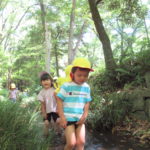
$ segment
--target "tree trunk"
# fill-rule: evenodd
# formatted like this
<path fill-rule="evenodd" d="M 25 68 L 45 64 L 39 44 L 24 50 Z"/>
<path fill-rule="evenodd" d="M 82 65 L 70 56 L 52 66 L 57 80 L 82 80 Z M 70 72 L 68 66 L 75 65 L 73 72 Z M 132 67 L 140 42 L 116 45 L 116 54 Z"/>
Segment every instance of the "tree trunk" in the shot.
<path fill-rule="evenodd" d="M 145 18 L 144 16 L 144 24 L 146 33 L 148 44 L 150 44 L 150 40 L 148 30 Z"/>
<path fill-rule="evenodd" d="M 45 53 L 45 69 L 49 74 L 50 72 L 50 59 L 51 45 L 51 41 L 50 43 L 51 38 L 51 34 L 48 30 L 48 26 L 45 19 L 46 13 L 45 8 L 43 2 L 43 0 L 39 0 L 40 4 L 41 12 L 41 18 L 43 27 L 44 35 L 44 40 L 46 52 Z"/>
<path fill-rule="evenodd" d="M 72 51 L 73 49 L 73 35 L 74 27 L 75 15 L 76 1 L 77 0 L 72 0 L 72 9 L 70 19 L 70 29 L 69 34 L 68 49 L 68 64 L 71 64 L 74 56 L 73 55 Z"/>
<path fill-rule="evenodd" d="M 122 63 L 122 60 L 124 56 L 124 26 L 122 22 L 121 27 L 121 35 L 120 33 L 121 39 L 121 52 L 120 63 Z"/>
<path fill-rule="evenodd" d="M 104 56 L 105 60 L 105 65 L 107 70 L 114 71 L 116 68 L 116 64 L 114 60 L 112 51 L 110 41 L 108 36 L 104 28 L 102 20 L 97 8 L 95 1 L 96 0 L 88 0 L 92 16 L 96 29 L 98 33 L 98 35 L 103 47 Z"/>
<path fill-rule="evenodd" d="M 12 68 L 8 68 L 7 81 L 6 85 L 7 89 L 9 89 L 11 81 L 12 72 Z"/>
<path fill-rule="evenodd" d="M 51 39 L 51 35 L 49 31 L 48 32 L 48 27 L 46 23 L 45 25 L 46 30 L 45 34 L 45 38 L 46 50 L 45 63 L 46 61 L 46 70 L 49 74 L 50 72 L 50 62 L 51 48 L 51 41 L 50 43 Z"/>
<path fill-rule="evenodd" d="M 55 57 L 56 69 L 56 73 L 59 78 L 59 70 L 58 57 L 57 44 L 58 43 L 55 43 L 55 47 L 54 51 L 55 53 Z"/>

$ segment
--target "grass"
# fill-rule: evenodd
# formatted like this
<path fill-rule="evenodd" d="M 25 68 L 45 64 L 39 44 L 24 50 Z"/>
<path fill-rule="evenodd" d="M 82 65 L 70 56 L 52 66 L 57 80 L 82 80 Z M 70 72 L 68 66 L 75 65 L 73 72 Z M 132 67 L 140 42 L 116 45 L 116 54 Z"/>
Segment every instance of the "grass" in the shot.
<path fill-rule="evenodd" d="M 33 111 L 33 107 L 24 107 L 26 108 L 21 107 L 19 103 L 13 103 L 7 100 L 4 101 L 0 101 L 0 148 L 2 150 L 35 150 L 47 150 L 49 146 L 51 138 L 50 140 L 50 138 L 46 140 L 44 139 L 43 138 L 42 133 L 43 135 L 42 125 L 39 124 L 40 121 L 41 123 L 41 119 L 38 111 Z"/>

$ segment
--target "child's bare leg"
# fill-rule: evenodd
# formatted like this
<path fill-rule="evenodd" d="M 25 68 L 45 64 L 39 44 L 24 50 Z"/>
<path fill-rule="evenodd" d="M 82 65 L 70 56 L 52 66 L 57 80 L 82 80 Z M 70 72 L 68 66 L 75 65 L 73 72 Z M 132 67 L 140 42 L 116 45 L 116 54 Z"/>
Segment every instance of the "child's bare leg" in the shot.
<path fill-rule="evenodd" d="M 56 120 L 54 128 L 56 133 L 61 134 L 62 132 L 62 128 L 60 126 L 60 118 L 56 118 L 58 119 Z"/>
<path fill-rule="evenodd" d="M 49 130 L 50 124 L 48 120 L 45 120 L 44 123 L 44 136 L 48 136 L 49 132 Z"/>
<path fill-rule="evenodd" d="M 71 125 L 67 126 L 65 130 L 66 144 L 64 150 L 71 150 L 75 147 L 76 143 L 75 127 L 74 125 Z"/>
<path fill-rule="evenodd" d="M 75 132 L 76 134 L 76 150 L 84 150 L 85 138 L 85 124 L 81 124 L 80 126 L 79 124 Z"/>

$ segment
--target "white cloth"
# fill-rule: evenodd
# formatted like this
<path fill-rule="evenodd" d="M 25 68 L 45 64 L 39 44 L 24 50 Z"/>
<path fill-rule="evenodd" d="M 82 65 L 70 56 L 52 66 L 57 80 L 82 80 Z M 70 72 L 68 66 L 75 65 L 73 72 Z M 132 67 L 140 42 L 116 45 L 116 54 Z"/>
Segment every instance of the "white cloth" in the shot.
<path fill-rule="evenodd" d="M 54 91 L 56 90 L 52 87 L 48 89 L 42 89 L 39 93 L 37 97 L 38 100 L 42 102 L 45 102 L 46 108 L 46 113 L 55 112 L 56 112 L 57 106 L 56 100 L 54 96 Z"/>

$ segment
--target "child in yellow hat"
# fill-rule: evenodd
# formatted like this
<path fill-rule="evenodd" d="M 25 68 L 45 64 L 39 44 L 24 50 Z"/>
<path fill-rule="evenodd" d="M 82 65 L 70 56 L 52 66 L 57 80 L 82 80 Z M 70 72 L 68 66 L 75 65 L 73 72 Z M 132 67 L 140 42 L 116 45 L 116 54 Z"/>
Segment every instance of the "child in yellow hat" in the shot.
<path fill-rule="evenodd" d="M 85 121 L 88 115 L 88 112 L 91 99 L 90 91 L 90 87 L 89 86 L 86 82 L 88 80 L 89 72 L 93 71 L 91 67 L 90 63 L 87 59 L 83 58 L 78 58 L 73 61 L 72 66 L 73 64 L 71 71 L 71 77 L 72 81 L 70 82 L 65 82 L 60 88 L 60 90 L 57 95 L 58 112 L 60 117 L 60 123 L 61 127 L 65 128 L 66 145 L 65 146 L 64 150 L 70 150 L 74 148 L 75 146 L 77 150 L 82 150 L 84 149 L 85 139 Z"/>
<path fill-rule="evenodd" d="M 15 103 L 18 97 L 19 92 L 16 88 L 16 87 L 15 83 L 11 83 L 10 86 L 9 97 L 10 101 L 11 101 Z"/>

